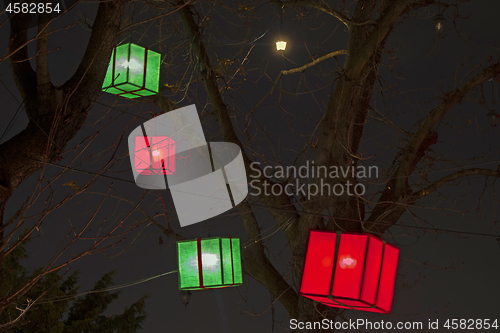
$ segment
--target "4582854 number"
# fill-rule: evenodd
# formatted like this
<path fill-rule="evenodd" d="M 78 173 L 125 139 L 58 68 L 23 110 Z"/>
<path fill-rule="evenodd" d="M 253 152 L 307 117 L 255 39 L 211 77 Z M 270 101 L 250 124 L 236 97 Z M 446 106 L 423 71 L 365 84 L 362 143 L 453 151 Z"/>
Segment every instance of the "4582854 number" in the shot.
<path fill-rule="evenodd" d="M 7 12 L 16 14 L 19 13 L 28 13 L 32 14 L 49 13 L 49 14 L 53 12 L 60 13 L 61 11 L 59 3 L 51 4 L 53 3 L 33 3 L 35 2 L 29 3 L 25 2 L 21 3 L 15 2 L 17 3 L 9 3 L 6 9 Z"/>
<path fill-rule="evenodd" d="M 443 326 L 445 328 L 454 330 L 458 329 L 463 330 L 467 329 L 468 330 L 486 330 L 490 329 L 497 330 L 499 327 L 498 323 L 498 319 L 493 320 L 487 319 L 448 319 Z"/>

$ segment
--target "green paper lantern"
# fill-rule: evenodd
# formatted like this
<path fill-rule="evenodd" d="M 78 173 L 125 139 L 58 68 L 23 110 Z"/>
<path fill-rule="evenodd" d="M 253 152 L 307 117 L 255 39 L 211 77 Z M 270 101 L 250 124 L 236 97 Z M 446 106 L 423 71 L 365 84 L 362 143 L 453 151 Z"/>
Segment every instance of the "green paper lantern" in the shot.
<path fill-rule="evenodd" d="M 115 47 L 113 51 L 103 84 L 102 91 L 129 98 L 133 98 L 145 96 L 154 95 L 158 93 L 159 84 L 160 62 L 160 54 L 132 43 L 128 43 Z"/>
<path fill-rule="evenodd" d="M 240 249 L 240 242 L 238 238 L 218 238 L 212 238 L 177 241 L 178 270 L 180 290 L 194 290 L 220 288 L 236 286 L 242 284 L 242 273 Z"/>

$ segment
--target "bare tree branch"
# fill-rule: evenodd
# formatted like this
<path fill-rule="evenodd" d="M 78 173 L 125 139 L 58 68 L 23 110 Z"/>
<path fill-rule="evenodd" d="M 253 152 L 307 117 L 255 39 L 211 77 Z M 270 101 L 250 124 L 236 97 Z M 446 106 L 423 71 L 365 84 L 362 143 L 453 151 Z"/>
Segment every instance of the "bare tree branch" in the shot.
<path fill-rule="evenodd" d="M 242 219 L 248 239 L 254 239 L 259 241 L 253 246 L 248 248 L 245 252 L 244 263 L 245 271 L 252 276 L 269 290 L 277 297 L 281 296 L 280 300 L 290 313 L 296 313 L 297 295 L 274 267 L 265 254 L 261 241 L 260 229 L 254 214 L 250 206 L 244 203 L 237 207 Z M 244 148 L 236 134 L 233 126 L 229 117 L 228 110 L 220 94 L 216 79 L 216 75 L 211 66 L 209 57 L 205 46 L 202 39 L 202 35 L 193 17 L 194 8 L 187 5 L 181 0 L 176 3 L 180 6 L 179 13 L 183 22 L 188 35 L 192 40 L 192 46 L 199 70 L 201 76 L 210 101 L 220 125 L 222 135 L 225 141 L 232 142 L 239 145 L 242 149 L 242 152 L 247 169 L 250 161 L 244 150 Z M 281 221 L 282 212 L 275 212 L 274 215 L 278 214 L 276 219 Z"/>
<path fill-rule="evenodd" d="M 402 204 L 411 199 L 413 193 L 408 182 L 408 177 L 415 169 L 418 163 L 424 155 L 426 150 L 432 145 L 436 143 L 438 134 L 434 130 L 434 128 L 447 112 L 462 101 L 472 90 L 484 82 L 496 76 L 500 71 L 500 63 L 496 62 L 479 73 L 454 90 L 449 92 L 442 98 L 442 102 L 432 110 L 428 116 L 422 122 L 408 144 L 402 151 L 402 156 L 397 167 L 383 191 L 379 199 L 379 202 L 372 212 L 369 221 L 377 221 L 383 216 L 386 221 L 396 222 L 404 211 Z"/>
<path fill-rule="evenodd" d="M 282 76 L 283 75 L 287 75 L 297 73 L 299 73 L 329 58 L 330 58 L 334 57 L 338 55 L 347 54 L 347 50 L 338 50 L 325 55 L 318 58 L 309 63 L 297 68 L 292 69 L 288 70 L 282 70 L 278 78 Z"/>
<path fill-rule="evenodd" d="M 482 169 L 476 168 L 459 171 L 446 176 L 442 178 L 420 190 L 415 191 L 413 194 L 413 198 L 415 198 L 415 201 L 419 199 L 424 196 L 436 191 L 441 187 L 452 181 L 462 178 L 474 175 L 477 175 L 489 177 L 495 177 L 500 178 L 500 170 Z"/>
<path fill-rule="evenodd" d="M 361 22 L 355 22 L 350 19 L 344 15 L 340 12 L 332 8 L 325 2 L 316 2 L 300 0 L 294 0 L 292 1 L 281 1 L 283 2 L 276 1 L 274 2 L 280 3 L 284 6 L 293 7 L 305 7 L 314 8 L 324 12 L 336 18 L 349 28 L 354 25 L 359 25 L 375 24 L 376 22 L 372 19 Z"/>

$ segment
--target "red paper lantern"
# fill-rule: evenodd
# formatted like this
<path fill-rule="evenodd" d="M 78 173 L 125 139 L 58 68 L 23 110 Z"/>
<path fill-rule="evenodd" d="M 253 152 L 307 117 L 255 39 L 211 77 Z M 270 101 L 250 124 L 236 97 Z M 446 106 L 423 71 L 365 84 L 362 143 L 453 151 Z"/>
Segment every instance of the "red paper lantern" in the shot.
<path fill-rule="evenodd" d="M 155 175 L 160 174 L 167 175 L 175 173 L 176 165 L 176 147 L 174 139 L 164 136 L 155 136 L 149 137 L 143 136 L 135 137 L 135 153 L 134 162 L 136 171 L 143 175 Z"/>
<path fill-rule="evenodd" d="M 396 272 L 399 254 L 399 249 L 369 234 L 332 232 L 328 231 L 311 230 L 308 243 L 301 285 L 300 294 L 329 306 L 382 313 L 390 313 L 393 299 Z"/>

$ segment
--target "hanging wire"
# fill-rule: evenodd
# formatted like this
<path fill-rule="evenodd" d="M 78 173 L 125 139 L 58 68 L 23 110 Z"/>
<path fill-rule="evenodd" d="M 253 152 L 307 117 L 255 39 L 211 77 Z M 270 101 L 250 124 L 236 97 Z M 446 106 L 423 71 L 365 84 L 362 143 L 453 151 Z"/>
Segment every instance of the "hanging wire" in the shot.
<path fill-rule="evenodd" d="M 283 21 L 282 17 L 283 17 L 284 6 L 283 4 L 280 10 L 280 19 L 279 36 L 281 42 L 282 39 L 282 21 Z"/>
<path fill-rule="evenodd" d="M 131 24 L 129 25 L 133 26 L 135 13 L 136 6 L 136 2 L 134 2 L 132 6 L 131 20 Z M 133 38 L 133 30 L 131 27 L 129 35 L 129 42 L 132 43 L 133 41 L 132 36 Z"/>
<path fill-rule="evenodd" d="M 128 287 L 144 283 L 151 280 L 168 275 L 174 273 L 178 272 L 178 270 L 174 270 L 169 272 L 164 273 L 154 276 L 135 281 L 120 285 L 96 290 L 87 291 L 76 295 L 59 297 L 50 298 L 40 302 L 37 302 L 37 304 L 44 304 L 57 302 L 71 299 L 83 296 L 84 295 L 98 293 L 113 291 L 118 289 L 122 289 Z"/>
<path fill-rule="evenodd" d="M 434 232 L 438 233 L 439 232 L 455 234 L 462 235 L 481 236 L 485 237 L 496 238 L 500 236 L 498 235 L 488 234 L 484 233 L 472 232 L 464 232 L 455 230 L 425 227 L 414 226 L 401 224 L 394 224 L 390 222 L 386 221 L 382 221 L 374 222 L 356 219 L 327 215 L 319 213 L 307 212 L 301 211 L 300 214 L 307 214 L 329 219 L 350 221 L 351 222 L 358 222 L 362 224 L 382 225 L 396 227 L 426 231 Z M 292 212 L 291 210 L 284 208 L 268 206 L 256 204 L 249 204 L 252 206 L 262 207 L 264 208 L 276 210 Z M 267 237 L 262 237 L 261 239 L 251 240 L 247 241 L 247 245 L 243 246 L 246 248 L 251 245 L 255 244 Z M 275 231 L 274 230 L 273 234 L 282 229 L 284 226 Z"/>
<path fill-rule="evenodd" d="M 494 109 L 495 105 L 495 81 L 496 80 L 492 79 L 492 109 Z"/>
<path fill-rule="evenodd" d="M 388 225 L 396 227 L 416 229 L 425 231 L 440 232 L 468 235 L 491 237 L 499 237 L 496 235 L 472 232 L 464 232 L 446 229 L 432 228 L 396 224 L 386 221 L 369 221 L 339 217 L 310 212 L 299 211 L 298 214 L 308 214 L 326 218 L 336 219 L 362 223 L 366 223 L 374 225 Z M 61 168 L 84 173 L 121 181 L 133 184 L 136 182 L 130 180 L 109 176 L 88 171 L 64 166 L 49 162 L 46 162 L 47 164 Z M 433 171 L 428 173 L 435 173 L 444 171 L 461 170 L 475 166 L 478 166 L 495 163 L 500 163 L 500 160 L 477 164 L 472 165 Z M 281 207 L 277 207 L 262 205 L 254 203 L 248 203 L 249 206 L 260 207 L 282 211 L 295 212 L 297 211 Z M 251 244 L 259 242 L 250 240 L 249 239 L 248 244 L 245 248 Z M 283 226 L 273 231 L 271 235 L 275 234 L 278 230 L 282 230 Z M 287 221 L 286 227 L 289 227 L 293 221 Z M 387 180 L 394 179 L 400 177 L 392 177 L 384 179 Z M 260 241 L 271 236 L 269 234 L 268 236 L 261 238 Z M 24 156 L 23 156 L 22 157 L 34 160 L 39 160 Z M 201 232 L 203 235 L 205 224 Z M 171 190 L 167 189 L 165 190 L 169 191 Z"/>

